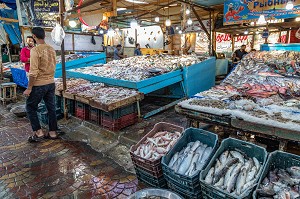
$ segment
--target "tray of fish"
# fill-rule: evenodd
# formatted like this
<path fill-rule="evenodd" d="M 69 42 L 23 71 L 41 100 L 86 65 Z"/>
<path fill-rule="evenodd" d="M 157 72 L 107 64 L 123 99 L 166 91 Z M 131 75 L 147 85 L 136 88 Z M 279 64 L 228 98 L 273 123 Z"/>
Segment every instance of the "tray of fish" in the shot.
<path fill-rule="evenodd" d="M 267 151 L 263 148 L 254 144 L 231 138 L 223 140 L 223 141 L 208 165 L 200 174 L 200 182 L 203 199 L 222 199 L 251 198 L 252 191 L 257 184 L 267 158 Z"/>
<path fill-rule="evenodd" d="M 275 151 L 270 154 L 267 161 L 261 176 L 256 190 L 253 194 L 253 199 L 270 199 L 274 198 L 283 199 L 296 199 L 300 198 L 300 156 L 280 151 Z"/>
<path fill-rule="evenodd" d="M 141 167 L 146 170 L 150 172 L 155 172 L 157 177 L 161 174 L 162 170 L 161 163 L 162 156 L 166 154 L 175 144 L 185 128 L 167 123 L 161 122 L 156 124 L 152 130 L 147 134 L 135 145 L 131 146 L 130 151 L 131 158 L 133 162 L 136 167 Z"/>
<path fill-rule="evenodd" d="M 186 190 L 194 192 L 200 192 L 199 181 L 199 174 L 201 170 L 205 168 L 209 161 L 212 157 L 214 153 L 217 149 L 218 137 L 217 135 L 202 129 L 190 128 L 185 131 L 183 135 L 178 141 L 171 151 L 163 157 L 162 161 L 162 165 L 165 178 L 170 182 L 177 185 L 182 187 Z"/>

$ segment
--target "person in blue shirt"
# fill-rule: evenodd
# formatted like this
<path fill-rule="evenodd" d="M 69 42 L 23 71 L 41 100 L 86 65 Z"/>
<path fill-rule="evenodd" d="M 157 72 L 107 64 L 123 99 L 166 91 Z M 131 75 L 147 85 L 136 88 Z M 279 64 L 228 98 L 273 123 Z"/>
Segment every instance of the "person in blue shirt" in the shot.
<path fill-rule="evenodd" d="M 141 56 L 142 54 L 140 49 L 140 45 L 138 42 L 136 45 L 136 48 L 134 52 L 134 56 Z"/>
<path fill-rule="evenodd" d="M 123 58 L 126 58 L 127 56 L 122 54 L 121 49 L 122 47 L 119 43 L 114 51 L 114 54 L 113 59 L 115 60 L 119 60 Z"/>

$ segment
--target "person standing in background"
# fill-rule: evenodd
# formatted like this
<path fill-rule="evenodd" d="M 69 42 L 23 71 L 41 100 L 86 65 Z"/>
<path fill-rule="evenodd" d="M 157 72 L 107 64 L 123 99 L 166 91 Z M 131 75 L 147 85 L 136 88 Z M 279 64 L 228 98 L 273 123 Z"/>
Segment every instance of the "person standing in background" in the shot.
<path fill-rule="evenodd" d="M 35 42 L 32 36 L 27 36 L 26 41 L 27 46 L 23 48 L 22 49 L 20 55 L 20 61 L 25 64 L 24 70 L 25 68 L 26 73 L 28 73 L 30 68 L 30 50 L 35 46 Z"/>
<path fill-rule="evenodd" d="M 134 56 L 141 56 L 142 54 L 140 49 L 140 45 L 138 42 L 136 45 L 136 48 L 134 52 Z"/>
<path fill-rule="evenodd" d="M 33 132 L 33 135 L 28 138 L 28 142 L 37 142 L 44 138 L 54 139 L 58 138 L 57 131 L 58 130 L 57 123 L 55 103 L 55 89 L 54 76 L 56 65 L 56 53 L 54 49 L 49 45 L 45 43 L 45 30 L 39 27 L 32 28 L 33 37 L 38 45 L 31 49 L 30 65 L 29 76 L 29 80 L 28 87 L 23 94 L 27 96 L 26 105 L 26 109 L 28 117 L 30 121 Z M 44 101 L 48 112 L 49 124 L 49 133 L 45 135 L 40 125 L 37 113 L 38 105 L 43 99 Z"/>
<path fill-rule="evenodd" d="M 115 60 L 119 60 L 123 58 L 126 58 L 127 56 L 122 54 L 121 49 L 122 47 L 119 43 L 116 47 L 115 51 L 114 49 L 114 54 L 113 59 Z"/>

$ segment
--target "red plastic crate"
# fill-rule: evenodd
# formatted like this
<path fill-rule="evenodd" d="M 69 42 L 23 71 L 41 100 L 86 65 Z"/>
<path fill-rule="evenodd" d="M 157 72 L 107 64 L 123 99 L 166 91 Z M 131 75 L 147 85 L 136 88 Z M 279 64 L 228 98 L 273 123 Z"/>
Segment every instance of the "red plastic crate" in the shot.
<path fill-rule="evenodd" d="M 175 131 L 182 133 L 184 129 L 184 128 L 179 126 L 167 123 L 161 122 L 159 123 L 157 123 L 152 130 L 148 133 L 135 145 L 131 146 L 130 151 L 130 155 L 135 167 L 140 167 L 148 171 L 148 173 L 156 174 L 159 175 L 162 169 L 161 160 L 163 158 L 160 158 L 156 160 L 153 161 L 146 159 L 134 154 L 134 151 L 149 137 L 153 137 L 157 132 L 162 131 L 176 132 Z"/>
<path fill-rule="evenodd" d="M 96 108 L 90 107 L 90 111 L 89 112 L 90 116 L 89 119 L 90 121 L 99 125 L 101 124 L 101 110 L 100 110 Z"/>
<path fill-rule="evenodd" d="M 137 114 L 135 113 L 131 113 L 133 114 L 126 115 L 118 119 L 108 120 L 101 117 L 101 126 L 108 129 L 112 131 L 118 131 L 128 126 L 135 124 L 138 120 Z"/>
<path fill-rule="evenodd" d="M 89 120 L 89 111 L 85 109 L 77 108 L 76 108 L 75 112 L 75 116 L 80 119 L 85 120 Z"/>

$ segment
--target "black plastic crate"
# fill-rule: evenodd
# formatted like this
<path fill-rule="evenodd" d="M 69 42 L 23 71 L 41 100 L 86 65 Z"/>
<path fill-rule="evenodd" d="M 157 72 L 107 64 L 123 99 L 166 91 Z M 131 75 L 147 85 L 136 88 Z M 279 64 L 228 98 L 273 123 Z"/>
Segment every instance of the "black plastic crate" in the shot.
<path fill-rule="evenodd" d="M 101 114 L 101 117 L 105 120 L 115 120 L 121 118 L 123 116 L 128 115 L 133 113 L 137 113 L 137 109 L 136 104 L 131 104 L 131 105 L 119 108 L 109 112 L 104 112 L 104 110 Z"/>
<path fill-rule="evenodd" d="M 80 119 L 85 120 L 89 120 L 90 113 L 89 115 L 90 108 L 89 108 L 90 106 L 86 104 L 76 101 L 75 106 L 76 106 L 75 109 L 75 116 Z"/>
<path fill-rule="evenodd" d="M 90 107 L 90 111 L 89 112 L 90 116 L 89 119 L 90 121 L 99 125 L 101 124 L 101 110 L 100 110 L 96 108 Z"/>
<path fill-rule="evenodd" d="M 151 177 L 151 175 L 137 168 L 135 168 L 136 174 L 139 181 L 141 181 L 146 184 L 152 186 L 150 187 L 167 188 L 167 183 L 165 179 L 164 178 L 164 177 L 157 178 L 153 177 Z"/>
<path fill-rule="evenodd" d="M 275 151 L 271 153 L 270 153 L 268 157 L 268 159 L 262 172 L 257 188 L 259 188 L 259 186 L 267 175 L 268 175 L 270 171 L 272 171 L 277 168 L 280 169 L 286 169 L 293 166 L 300 166 L 300 156 L 293 154 L 288 153 L 280 151 Z M 256 199 L 257 197 L 256 189 L 253 194 L 253 199 Z"/>
<path fill-rule="evenodd" d="M 199 188 L 198 192 L 195 193 L 191 192 L 188 191 L 179 186 L 176 185 L 169 182 L 167 184 L 170 189 L 175 192 L 181 195 L 183 198 L 188 199 L 198 199 L 202 198 L 200 187 Z"/>
<path fill-rule="evenodd" d="M 164 156 L 163 156 L 161 164 L 162 164 L 163 172 L 166 177 L 167 181 L 177 185 L 178 186 L 179 186 L 185 190 L 187 190 L 191 192 L 197 192 L 197 190 L 201 188 L 199 188 L 200 183 L 199 181 L 200 171 L 193 176 L 187 176 L 176 173 L 172 169 L 168 167 L 168 165 L 171 159 L 176 152 L 180 152 L 183 148 L 187 146 L 188 143 L 197 141 L 198 140 L 203 143 L 207 145 L 213 149 L 211 154 L 203 168 L 204 169 L 216 151 L 218 146 L 218 136 L 215 134 L 208 131 L 206 131 L 202 129 L 192 128 L 188 128 L 190 129 L 186 129 L 183 135 L 169 152 Z"/>
<path fill-rule="evenodd" d="M 257 176 L 260 176 L 262 172 L 266 162 L 267 157 L 267 153 L 266 149 L 251 143 L 232 138 L 228 138 L 224 140 L 223 140 L 220 146 L 205 169 L 201 172 L 200 177 L 200 184 L 202 193 L 202 197 L 205 199 L 235 199 L 240 198 L 251 199 L 252 197 L 252 192 L 254 188 L 248 190 L 240 196 L 236 196 L 225 191 L 217 188 L 211 185 L 205 183 L 205 178 L 210 169 L 215 165 L 216 160 L 224 151 L 229 150 L 239 150 L 246 154 L 247 156 L 251 158 L 256 157 L 258 160 L 262 165 L 258 173 L 257 172 Z M 257 182 L 258 180 L 260 178 L 257 178 Z"/>

